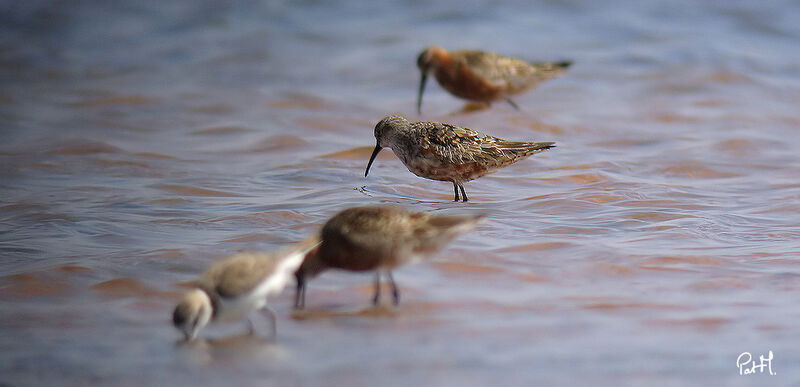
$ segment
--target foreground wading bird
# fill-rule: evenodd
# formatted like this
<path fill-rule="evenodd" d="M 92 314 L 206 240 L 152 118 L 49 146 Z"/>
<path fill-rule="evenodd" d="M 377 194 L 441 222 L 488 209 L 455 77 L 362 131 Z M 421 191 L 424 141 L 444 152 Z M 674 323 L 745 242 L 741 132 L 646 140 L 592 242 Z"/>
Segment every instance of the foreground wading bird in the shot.
<path fill-rule="evenodd" d="M 555 147 L 554 142 L 526 142 L 508 141 L 472 130 L 444 123 L 428 122 L 410 122 L 401 116 L 393 115 L 384 118 L 375 126 L 374 133 L 377 143 L 366 167 L 365 178 L 377 155 L 383 147 L 390 147 L 397 157 L 404 163 L 408 170 L 418 176 L 434 180 L 451 181 L 454 186 L 455 201 L 459 201 L 459 188 L 464 202 L 468 200 L 463 183 L 477 178 L 525 158 L 531 155 Z"/>
<path fill-rule="evenodd" d="M 239 253 L 214 264 L 194 283 L 197 288 L 188 292 L 175 308 L 172 317 L 174 326 L 184 334 L 186 340 L 193 340 L 201 329 L 211 321 L 222 321 L 240 319 L 246 317 L 254 310 L 261 309 L 272 322 L 272 338 L 276 333 L 276 321 L 274 313 L 267 306 L 267 297 L 279 293 L 302 262 L 306 253 L 320 242 L 315 237 L 306 240 L 284 251 L 276 253 Z M 253 333 L 253 323 L 248 319 L 250 332 Z"/>
<path fill-rule="evenodd" d="M 481 215 L 442 216 L 425 213 L 411 212 L 390 207 L 355 207 L 343 211 L 332 217 L 323 227 L 320 233 L 321 244 L 309 252 L 302 264 L 295 274 L 297 279 L 296 308 L 303 308 L 305 303 L 305 291 L 307 281 L 327 269 L 339 269 L 351 271 L 375 271 L 375 292 L 372 304 L 377 306 L 380 298 L 380 277 L 383 272 L 391 285 L 394 306 L 399 303 L 399 292 L 391 274 L 392 270 L 401 265 L 414 262 L 432 255 L 441 249 L 458 235 L 473 229 L 485 217 Z"/>
<path fill-rule="evenodd" d="M 516 109 L 520 108 L 510 99 L 511 95 L 518 94 L 531 89 L 541 82 L 555 77 L 563 73 L 572 63 L 568 61 L 531 63 L 518 59 L 493 53 L 473 50 L 461 50 L 449 52 L 438 46 L 429 46 L 420 53 L 416 63 L 421 73 L 417 105 L 418 113 L 421 113 L 422 97 L 428 73 L 432 71 L 439 84 L 453 95 L 467 100 L 479 102 L 489 105 L 494 101 L 503 99 Z"/>

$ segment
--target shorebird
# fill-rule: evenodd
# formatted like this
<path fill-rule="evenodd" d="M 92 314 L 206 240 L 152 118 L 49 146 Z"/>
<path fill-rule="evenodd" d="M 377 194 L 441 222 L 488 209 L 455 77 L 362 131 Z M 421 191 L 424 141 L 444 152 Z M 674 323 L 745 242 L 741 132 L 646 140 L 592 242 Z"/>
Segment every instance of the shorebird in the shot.
<path fill-rule="evenodd" d="M 305 291 L 307 281 L 327 269 L 333 268 L 351 271 L 375 271 L 375 293 L 372 301 L 375 306 L 379 304 L 381 273 L 385 273 L 391 287 L 394 305 L 399 305 L 399 292 L 390 271 L 401 265 L 418 261 L 432 255 L 441 249 L 455 237 L 476 227 L 478 223 L 484 219 L 484 215 L 439 216 L 426 213 L 412 212 L 390 207 L 356 207 L 347 209 L 337 214 L 327 221 L 320 233 L 321 244 L 307 254 L 304 261 L 295 274 L 297 279 L 296 308 L 303 308 L 305 303 Z"/>
<path fill-rule="evenodd" d="M 282 252 L 274 253 L 239 253 L 214 264 L 193 284 L 197 287 L 188 292 L 175 308 L 172 317 L 174 326 L 183 333 L 187 341 L 193 340 L 201 329 L 211 321 L 228 321 L 246 317 L 254 310 L 262 310 L 272 323 L 272 338 L 276 333 L 276 320 L 274 312 L 267 307 L 267 297 L 279 293 L 302 262 L 306 253 L 320 242 L 315 238 L 310 238 Z M 254 332 L 252 321 L 248 320 L 250 332 Z"/>
<path fill-rule="evenodd" d="M 460 50 L 449 52 L 438 46 L 429 46 L 418 55 L 417 64 L 421 74 L 417 105 L 418 113 L 421 113 L 422 97 L 428 73 L 432 72 L 440 85 L 455 96 L 472 101 L 480 102 L 490 105 L 493 101 L 504 99 L 513 107 L 518 110 L 518 106 L 510 99 L 511 95 L 518 94 L 531 89 L 541 82 L 555 77 L 562 73 L 571 65 L 571 61 L 530 63 L 523 60 L 488 52 L 473 50 Z"/>
<path fill-rule="evenodd" d="M 463 183 L 477 178 L 525 158 L 531 155 L 555 147 L 554 142 L 525 142 L 509 141 L 481 133 L 474 130 L 444 123 L 428 122 L 410 122 L 401 116 L 393 115 L 384 118 L 375 126 L 374 133 L 377 143 L 367 165 L 365 173 L 366 177 L 374 160 L 383 147 L 389 147 L 411 172 L 418 176 L 434 180 L 453 182 L 455 194 L 454 201 L 459 201 L 459 188 L 464 202 L 468 200 Z"/>

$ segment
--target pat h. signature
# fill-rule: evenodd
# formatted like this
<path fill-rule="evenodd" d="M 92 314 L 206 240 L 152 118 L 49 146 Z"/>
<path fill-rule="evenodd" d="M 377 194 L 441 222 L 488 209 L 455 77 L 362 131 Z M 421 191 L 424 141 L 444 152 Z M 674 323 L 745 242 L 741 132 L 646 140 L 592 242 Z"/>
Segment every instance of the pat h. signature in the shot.
<path fill-rule="evenodd" d="M 749 375 L 757 373 L 755 372 L 763 373 L 766 371 L 771 375 L 777 375 L 772 369 L 773 352 L 770 349 L 768 356 L 760 355 L 758 363 L 749 352 L 744 352 L 739 355 L 736 362 L 739 371 L 739 375 Z"/>

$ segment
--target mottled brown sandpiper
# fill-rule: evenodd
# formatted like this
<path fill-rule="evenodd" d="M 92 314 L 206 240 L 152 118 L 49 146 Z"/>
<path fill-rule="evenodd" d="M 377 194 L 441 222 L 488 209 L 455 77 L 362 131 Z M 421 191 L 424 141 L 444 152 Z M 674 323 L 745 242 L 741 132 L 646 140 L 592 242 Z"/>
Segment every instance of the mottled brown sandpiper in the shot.
<path fill-rule="evenodd" d="M 530 62 L 498 54 L 474 50 L 460 50 L 449 52 L 438 46 L 428 46 L 419 55 L 417 61 L 421 74 L 417 105 L 418 113 L 421 113 L 422 97 L 428 73 L 433 72 L 435 78 L 441 86 L 455 96 L 468 100 L 489 104 L 494 101 L 504 99 L 516 109 L 519 107 L 509 97 L 530 90 L 541 82 L 555 77 L 564 72 L 571 65 L 570 61 L 552 62 Z"/>
<path fill-rule="evenodd" d="M 455 201 L 459 201 L 459 188 L 463 202 L 468 200 L 463 183 L 477 178 L 537 153 L 554 147 L 554 142 L 530 142 L 508 141 L 472 130 L 445 123 L 429 122 L 410 122 L 401 116 L 391 115 L 383 119 L 375 126 L 374 133 L 377 143 L 366 167 L 365 178 L 377 155 L 383 147 L 389 147 L 411 172 L 418 176 L 434 180 L 449 181 L 454 185 Z"/>
<path fill-rule="evenodd" d="M 481 215 L 468 215 L 450 216 L 408 211 L 391 207 L 353 207 L 340 212 L 327 221 L 320 233 L 321 244 L 310 251 L 296 273 L 297 289 L 295 306 L 303 309 L 305 302 L 305 292 L 307 281 L 323 271 L 331 268 L 352 271 L 375 271 L 375 292 L 372 304 L 377 306 L 380 299 L 380 277 L 383 272 L 391 285 L 394 306 L 399 303 L 399 292 L 390 271 L 401 265 L 417 261 L 423 258 L 429 257 L 441 249 L 455 237 L 474 228 L 485 217 Z"/>

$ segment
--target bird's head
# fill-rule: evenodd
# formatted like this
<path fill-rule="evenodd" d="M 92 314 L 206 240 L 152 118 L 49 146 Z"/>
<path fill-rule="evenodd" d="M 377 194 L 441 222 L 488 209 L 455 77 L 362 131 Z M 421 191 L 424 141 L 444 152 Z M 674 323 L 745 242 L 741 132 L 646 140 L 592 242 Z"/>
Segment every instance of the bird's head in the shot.
<path fill-rule="evenodd" d="M 194 339 L 199 331 L 211 320 L 213 314 L 211 301 L 205 291 L 198 289 L 194 289 L 186 294 L 174 309 L 172 317 L 173 325 L 184 334 L 186 340 L 189 341 Z"/>
<path fill-rule="evenodd" d="M 408 129 L 410 123 L 404 117 L 397 115 L 391 115 L 384 118 L 379 122 L 376 125 L 374 129 L 374 135 L 376 139 L 376 145 L 370 158 L 365 173 L 365 177 L 366 177 L 373 162 L 383 147 L 391 147 L 398 135 L 400 133 Z"/>

